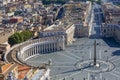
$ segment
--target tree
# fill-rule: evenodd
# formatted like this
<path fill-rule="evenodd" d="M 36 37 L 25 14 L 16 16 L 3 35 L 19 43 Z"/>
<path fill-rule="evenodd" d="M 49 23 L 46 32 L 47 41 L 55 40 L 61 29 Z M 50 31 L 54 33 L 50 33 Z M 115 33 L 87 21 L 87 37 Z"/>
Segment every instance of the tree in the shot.
<path fill-rule="evenodd" d="M 23 35 L 24 42 L 25 41 L 29 39 L 33 36 L 32 32 L 28 30 L 26 30 L 20 33 Z"/>
<path fill-rule="evenodd" d="M 23 38 L 21 34 L 17 32 L 18 33 L 13 34 L 12 36 L 8 38 L 8 42 L 11 46 L 17 43 L 19 43 L 23 41 Z"/>
<path fill-rule="evenodd" d="M 16 44 L 20 43 L 29 39 L 33 36 L 32 32 L 28 30 L 26 30 L 22 32 L 21 33 L 17 32 L 13 34 L 13 35 L 8 38 L 8 43 L 12 46 Z"/>

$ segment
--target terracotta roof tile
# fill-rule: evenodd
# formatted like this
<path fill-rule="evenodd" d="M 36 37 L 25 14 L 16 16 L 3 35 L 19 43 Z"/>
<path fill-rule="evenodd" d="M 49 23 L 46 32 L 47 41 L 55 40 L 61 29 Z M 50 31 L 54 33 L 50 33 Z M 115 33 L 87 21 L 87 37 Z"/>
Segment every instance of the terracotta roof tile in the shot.
<path fill-rule="evenodd" d="M 11 63 L 7 63 L 9 64 L 5 64 L 1 66 L 2 72 L 0 72 L 1 73 L 3 74 L 5 72 L 14 64 Z"/>
<path fill-rule="evenodd" d="M 18 77 L 19 79 L 23 79 L 30 70 L 31 68 L 27 66 L 18 65 Z"/>

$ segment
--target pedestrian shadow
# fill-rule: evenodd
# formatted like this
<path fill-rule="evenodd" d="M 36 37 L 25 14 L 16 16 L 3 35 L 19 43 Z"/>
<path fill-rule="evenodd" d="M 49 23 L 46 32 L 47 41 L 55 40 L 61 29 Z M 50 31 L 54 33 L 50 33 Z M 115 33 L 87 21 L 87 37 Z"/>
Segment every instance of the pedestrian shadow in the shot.
<path fill-rule="evenodd" d="M 115 56 L 120 56 L 120 50 L 117 50 L 113 52 L 112 55 Z"/>
<path fill-rule="evenodd" d="M 105 43 L 110 47 L 116 47 L 120 48 L 120 44 L 116 42 L 114 38 L 110 37 L 112 38 L 102 38 Z"/>

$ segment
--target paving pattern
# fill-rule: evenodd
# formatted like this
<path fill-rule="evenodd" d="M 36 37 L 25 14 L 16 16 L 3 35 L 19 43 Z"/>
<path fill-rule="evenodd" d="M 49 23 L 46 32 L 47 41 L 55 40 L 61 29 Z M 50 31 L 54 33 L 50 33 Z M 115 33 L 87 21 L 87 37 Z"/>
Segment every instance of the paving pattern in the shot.
<path fill-rule="evenodd" d="M 48 63 L 51 59 L 51 65 L 49 67 L 51 71 L 50 72 L 51 80 L 120 80 L 120 46 L 116 43 L 115 43 L 113 39 L 97 39 L 97 62 L 100 63 L 100 68 L 92 68 L 83 66 L 79 66 L 82 64 L 87 63 L 87 64 L 92 63 L 93 59 L 94 49 L 93 42 L 94 44 L 94 39 L 84 38 L 80 38 L 82 39 L 76 39 L 76 41 L 71 45 L 67 46 L 67 48 L 63 51 L 46 54 L 41 54 L 27 60 L 26 62 L 32 65 L 37 66 L 41 66 L 43 62 L 44 63 Z M 102 70 L 107 69 L 104 71 Z M 100 69 L 100 71 L 96 71 L 99 70 Z M 112 65 L 112 69 L 111 67 Z"/>

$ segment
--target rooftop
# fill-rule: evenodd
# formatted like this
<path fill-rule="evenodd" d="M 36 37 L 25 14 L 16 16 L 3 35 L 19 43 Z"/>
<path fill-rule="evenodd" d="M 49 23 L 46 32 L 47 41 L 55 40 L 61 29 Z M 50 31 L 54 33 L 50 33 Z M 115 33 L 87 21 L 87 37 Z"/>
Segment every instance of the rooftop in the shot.
<path fill-rule="evenodd" d="M 65 6 L 66 12 L 66 16 L 65 14 L 66 18 L 66 19 L 63 20 L 65 21 L 69 20 L 70 22 L 77 23 L 83 23 L 85 20 L 87 14 L 88 16 L 87 11 L 88 10 L 90 3 L 89 5 L 89 1 L 88 3 L 82 2 L 79 2 L 75 3 L 70 3 Z"/>
<path fill-rule="evenodd" d="M 6 64 L 2 63 L 4 64 L 0 64 L 1 65 L 1 69 L 0 74 L 4 74 L 9 72 L 10 69 L 11 71 L 11 68 L 16 64 L 10 63 L 4 63 Z"/>
<path fill-rule="evenodd" d="M 19 65 L 18 66 L 18 78 L 21 79 L 25 78 L 26 74 L 30 71 L 31 68 L 27 66 Z"/>
<path fill-rule="evenodd" d="M 105 5 L 104 3 L 102 7 L 103 11 L 103 12 L 105 16 L 105 22 L 107 23 L 118 24 L 118 23 L 120 20 L 119 21 L 120 15 L 120 7 L 112 4 L 110 3 L 106 3 Z"/>
<path fill-rule="evenodd" d="M 103 5 L 103 10 L 106 12 L 110 13 L 111 15 L 114 14 L 119 14 L 120 16 L 120 7 L 109 3 Z"/>

